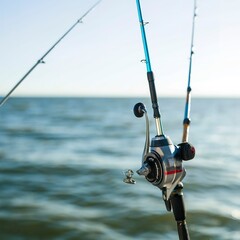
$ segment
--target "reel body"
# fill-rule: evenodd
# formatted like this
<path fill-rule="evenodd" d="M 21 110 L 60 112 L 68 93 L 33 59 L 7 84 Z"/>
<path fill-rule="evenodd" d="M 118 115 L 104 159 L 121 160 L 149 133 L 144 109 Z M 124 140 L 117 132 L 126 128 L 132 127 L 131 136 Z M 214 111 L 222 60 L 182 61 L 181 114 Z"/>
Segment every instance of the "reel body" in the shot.
<path fill-rule="evenodd" d="M 137 174 L 145 176 L 146 180 L 155 186 L 162 190 L 163 196 L 164 201 L 167 202 L 175 188 L 182 180 L 186 176 L 186 171 L 182 164 L 182 160 L 189 160 L 194 158 L 195 154 L 195 150 L 193 146 L 189 143 L 185 142 L 178 145 L 174 145 L 169 137 L 164 135 L 158 135 L 152 138 L 150 144 L 149 122 L 145 106 L 141 103 L 137 103 L 133 109 L 135 116 L 139 118 L 145 115 L 146 123 L 146 137 L 144 149 L 142 156 L 142 164 L 141 169 L 137 170 Z"/>
<path fill-rule="evenodd" d="M 163 191 L 163 196 L 164 200 L 168 200 L 172 192 L 176 186 L 186 175 L 186 171 L 182 165 L 182 161 L 179 157 L 180 155 L 180 151 L 179 147 L 175 146 L 172 142 L 169 137 L 162 135 L 160 136 L 155 136 L 151 141 L 150 152 L 145 155 L 143 159 L 142 166 L 137 172 L 140 175 L 144 175 L 147 181 L 148 181 Z"/>

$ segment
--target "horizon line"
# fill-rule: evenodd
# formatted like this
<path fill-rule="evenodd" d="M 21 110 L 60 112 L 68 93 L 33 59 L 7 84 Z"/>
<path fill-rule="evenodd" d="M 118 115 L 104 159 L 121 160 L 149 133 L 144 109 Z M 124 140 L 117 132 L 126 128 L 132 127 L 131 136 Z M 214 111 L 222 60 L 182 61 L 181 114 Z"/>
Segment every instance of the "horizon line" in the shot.
<path fill-rule="evenodd" d="M 144 95 L 135 96 L 125 95 L 73 95 L 75 94 L 69 95 L 45 95 L 40 94 L 38 95 L 32 95 L 26 94 L 28 95 L 24 95 L 20 94 L 22 95 L 15 95 L 10 97 L 10 99 L 13 98 L 150 98 L 150 96 Z M 193 98 L 191 99 L 198 98 L 221 98 L 236 99 L 240 98 L 240 96 L 236 95 L 196 95 L 191 97 Z M 158 98 L 186 98 L 186 96 L 180 95 L 161 95 L 163 96 L 158 96 Z M 0 100 L 5 97 L 1 95 L 0 96 Z"/>

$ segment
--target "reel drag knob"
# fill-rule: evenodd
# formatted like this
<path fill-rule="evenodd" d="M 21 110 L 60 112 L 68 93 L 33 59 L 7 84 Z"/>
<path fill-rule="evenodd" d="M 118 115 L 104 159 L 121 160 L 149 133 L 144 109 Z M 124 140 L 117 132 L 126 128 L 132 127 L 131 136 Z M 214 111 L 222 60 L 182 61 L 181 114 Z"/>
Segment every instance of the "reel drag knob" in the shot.
<path fill-rule="evenodd" d="M 195 149 L 193 145 L 189 143 L 185 142 L 183 143 L 178 144 L 180 152 L 180 158 L 183 160 L 187 161 L 193 159 L 195 156 Z"/>
<path fill-rule="evenodd" d="M 139 118 L 141 118 L 144 114 L 146 111 L 145 105 L 142 103 L 140 102 L 136 104 L 135 105 L 133 109 L 134 115 Z"/>

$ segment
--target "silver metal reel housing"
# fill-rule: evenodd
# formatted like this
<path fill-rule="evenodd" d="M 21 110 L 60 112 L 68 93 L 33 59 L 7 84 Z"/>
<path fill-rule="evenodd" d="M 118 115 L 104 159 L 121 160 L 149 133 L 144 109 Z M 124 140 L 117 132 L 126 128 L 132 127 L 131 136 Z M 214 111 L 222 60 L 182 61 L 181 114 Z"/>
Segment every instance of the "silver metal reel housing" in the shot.
<path fill-rule="evenodd" d="M 143 159 L 142 166 L 137 172 L 140 175 L 144 175 L 147 180 L 155 186 L 159 188 L 163 191 L 163 196 L 164 200 L 168 200 L 172 192 L 177 185 L 186 175 L 186 171 L 182 164 L 182 160 L 178 156 L 178 148 L 175 146 L 173 144 L 169 137 L 163 136 L 157 136 L 152 139 L 150 148 L 150 152 L 145 155 Z"/>

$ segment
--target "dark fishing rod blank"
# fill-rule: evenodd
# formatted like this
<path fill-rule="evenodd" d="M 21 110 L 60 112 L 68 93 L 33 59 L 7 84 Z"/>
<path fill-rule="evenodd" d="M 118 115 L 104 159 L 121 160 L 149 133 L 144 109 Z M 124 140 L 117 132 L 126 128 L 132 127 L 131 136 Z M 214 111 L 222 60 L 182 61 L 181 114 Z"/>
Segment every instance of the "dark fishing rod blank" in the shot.
<path fill-rule="evenodd" d="M 82 23 L 83 18 L 87 16 L 102 0 L 100 0 L 97 2 L 82 15 L 67 31 L 68 32 L 65 32 L 49 50 L 37 61 L 23 77 L 19 80 L 9 92 L 5 95 L 0 102 L 0 107 L 4 105 L 4 103 L 8 100 L 11 95 L 15 90 L 24 80 L 39 64 L 44 63 L 43 59 L 59 44 L 61 40 L 67 36 L 79 23 Z"/>

